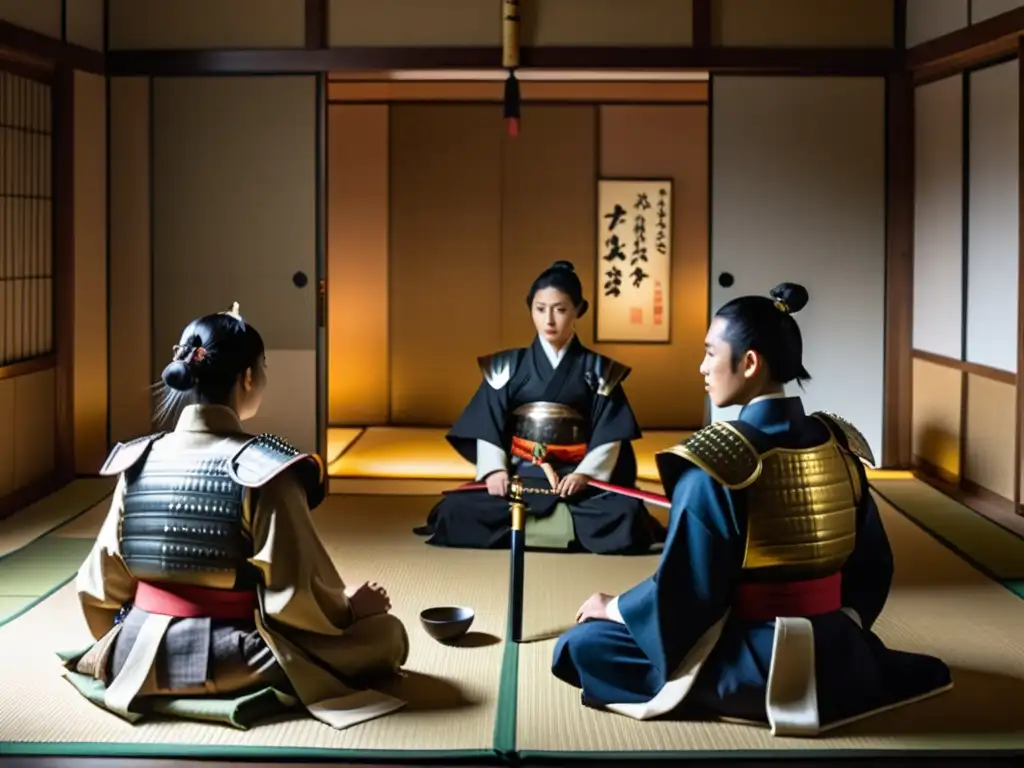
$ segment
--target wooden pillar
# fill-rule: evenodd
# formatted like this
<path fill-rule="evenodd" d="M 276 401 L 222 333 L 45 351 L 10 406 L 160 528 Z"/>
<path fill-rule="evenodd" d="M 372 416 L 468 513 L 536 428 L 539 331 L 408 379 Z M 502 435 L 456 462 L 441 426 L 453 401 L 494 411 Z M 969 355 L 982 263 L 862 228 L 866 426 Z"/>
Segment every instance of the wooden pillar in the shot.
<path fill-rule="evenodd" d="M 1018 39 L 1018 209 L 1019 215 L 1018 232 L 1018 284 L 1017 301 L 1018 305 L 1017 338 L 1015 439 L 1014 454 L 1013 512 L 1021 515 L 1021 479 L 1024 439 L 1024 111 L 1024 71 L 1021 71 L 1021 63 L 1024 56 L 1024 37 Z"/>
<path fill-rule="evenodd" d="M 305 48 L 309 50 L 323 49 L 328 47 L 328 0 L 305 0 Z"/>
<path fill-rule="evenodd" d="M 711 0 L 692 0 L 692 44 L 695 49 L 706 50 L 712 46 L 712 17 Z"/>
<path fill-rule="evenodd" d="M 74 307 L 75 295 L 74 272 L 75 240 L 74 230 L 75 208 L 74 190 L 75 90 L 75 72 L 70 66 L 61 65 L 56 68 L 53 89 L 53 108 L 52 112 L 54 143 L 53 154 L 54 180 L 54 296 L 54 342 L 56 358 L 56 478 L 58 483 L 66 483 L 75 477 L 74 397 Z"/>
<path fill-rule="evenodd" d="M 912 373 L 913 263 L 914 199 L 914 86 L 910 73 L 902 68 L 887 77 L 887 226 L 884 415 L 882 466 L 909 468 L 912 462 Z"/>

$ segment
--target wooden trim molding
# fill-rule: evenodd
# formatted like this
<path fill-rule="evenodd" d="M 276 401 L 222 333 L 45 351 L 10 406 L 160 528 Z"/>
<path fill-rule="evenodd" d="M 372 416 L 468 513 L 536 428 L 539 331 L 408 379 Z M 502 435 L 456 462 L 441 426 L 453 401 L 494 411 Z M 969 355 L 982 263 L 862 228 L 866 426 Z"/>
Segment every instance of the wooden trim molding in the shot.
<path fill-rule="evenodd" d="M 707 104 L 709 85 L 707 81 L 675 82 L 587 82 L 531 81 L 521 81 L 522 98 L 528 102 L 648 104 L 659 103 L 678 105 L 689 104 Z M 329 103 L 461 102 L 501 102 L 504 97 L 504 83 L 479 81 L 335 81 L 327 82 L 327 98 Z"/>
<path fill-rule="evenodd" d="M 6 48 L 15 50 L 46 62 L 51 69 L 62 66 L 98 74 L 105 73 L 105 56 L 103 52 L 92 50 L 83 46 L 58 40 L 34 31 L 23 28 L 5 21 L 0 21 L 0 48 Z"/>
<path fill-rule="evenodd" d="M 1024 6 L 920 44 L 906 51 L 906 67 L 913 71 L 915 81 L 919 83 L 940 79 L 1007 56 L 1015 55 L 1018 48 L 1018 39 L 1024 31 Z"/>
<path fill-rule="evenodd" d="M 980 364 L 955 359 L 918 349 L 912 351 L 913 358 L 956 370 L 1013 386 L 1017 385 L 1017 375 L 1012 372 Z"/>
<path fill-rule="evenodd" d="M 53 65 L 49 61 L 27 53 L 9 48 L 0 47 L 0 69 L 13 74 L 50 85 L 53 79 Z"/>
<path fill-rule="evenodd" d="M 960 481 L 959 475 L 950 472 L 930 462 L 914 453 L 912 464 L 913 470 L 927 475 L 929 478 L 937 480 L 950 486 L 957 486 Z"/>
<path fill-rule="evenodd" d="M 1002 38 L 1019 36 L 1024 30 L 1024 7 L 1020 7 L 912 47 L 907 50 L 906 65 L 912 70 L 963 54 L 970 50 Z"/>
<path fill-rule="evenodd" d="M 178 50 L 116 51 L 107 53 L 107 70 L 111 76 L 159 76 L 221 74 L 299 73 L 417 69 L 480 69 L 501 67 L 500 47 L 466 47 L 342 47 L 314 50 L 292 49 L 241 50 Z M 521 48 L 521 66 L 549 69 L 669 69 L 741 74 L 777 74 L 855 76 L 883 76 L 901 66 L 902 53 L 891 48 L 823 49 L 819 48 L 631 47 L 532 47 Z"/>
<path fill-rule="evenodd" d="M 1017 57 L 1017 37 L 1006 37 L 969 50 L 960 56 L 930 64 L 916 70 L 912 70 L 915 84 L 923 85 L 983 67 L 999 63 Z"/>
<path fill-rule="evenodd" d="M 74 382 L 74 336 L 73 332 L 75 291 L 74 286 L 74 124 L 75 102 L 74 69 L 63 65 L 58 68 L 54 86 L 53 111 L 55 202 L 54 217 L 55 234 L 54 247 L 54 297 L 55 319 L 54 333 L 56 365 L 56 455 L 57 477 L 63 481 L 72 479 L 75 473 L 73 392 Z"/>
<path fill-rule="evenodd" d="M 8 365 L 0 366 L 0 380 L 16 378 L 38 372 L 51 369 L 56 366 L 56 354 L 49 354 L 13 363 Z"/>
<path fill-rule="evenodd" d="M 1019 535 L 1024 535 L 1024 520 L 1013 512 L 1014 507 L 1011 501 L 969 480 L 952 477 L 928 462 L 915 456 L 914 467 L 914 476 L 937 490 L 1005 528 Z"/>
<path fill-rule="evenodd" d="M 908 71 L 900 71 L 887 78 L 886 195 L 887 212 L 885 349 L 884 378 L 884 418 L 882 464 L 888 467 L 909 467 L 912 460 L 912 410 L 913 366 L 912 361 L 914 194 L 914 86 Z"/>

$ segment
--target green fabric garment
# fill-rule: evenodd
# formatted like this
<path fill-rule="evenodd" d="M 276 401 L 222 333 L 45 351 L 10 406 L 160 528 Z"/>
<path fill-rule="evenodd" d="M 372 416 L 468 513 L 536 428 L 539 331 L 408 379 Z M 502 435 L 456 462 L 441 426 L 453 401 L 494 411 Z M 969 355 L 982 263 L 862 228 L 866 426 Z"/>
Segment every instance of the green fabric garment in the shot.
<path fill-rule="evenodd" d="M 557 503 L 553 509 L 552 514 L 542 517 L 527 516 L 525 531 L 525 542 L 527 547 L 532 548 L 555 549 L 568 549 L 570 544 L 575 540 L 575 532 L 571 513 L 567 505 L 563 503 Z"/>
<path fill-rule="evenodd" d="M 297 698 L 272 687 L 265 687 L 241 692 L 233 697 L 199 696 L 178 697 L 168 696 L 139 698 L 133 705 L 130 721 L 136 722 L 144 717 L 153 715 L 227 725 L 242 730 L 246 730 L 260 721 L 273 717 L 302 710 L 301 705 Z M 106 685 L 100 680 L 68 669 L 65 674 L 67 680 L 87 699 L 98 706 L 103 707 Z M 66 665 L 72 665 L 85 654 L 86 650 L 57 653 Z"/>

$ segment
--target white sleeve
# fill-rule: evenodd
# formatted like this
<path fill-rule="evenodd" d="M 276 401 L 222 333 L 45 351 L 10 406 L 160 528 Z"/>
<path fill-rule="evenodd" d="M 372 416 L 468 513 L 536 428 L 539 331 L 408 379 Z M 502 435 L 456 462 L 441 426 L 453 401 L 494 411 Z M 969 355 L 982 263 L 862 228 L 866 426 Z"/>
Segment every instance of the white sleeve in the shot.
<path fill-rule="evenodd" d="M 483 440 L 476 440 L 477 454 L 476 468 L 477 472 L 476 477 L 477 481 L 483 480 L 487 475 L 500 470 L 507 470 L 507 457 L 504 449 Z"/>
<path fill-rule="evenodd" d="M 609 603 L 606 609 L 607 614 L 609 619 L 616 623 L 625 624 L 624 620 L 618 607 L 618 596 L 615 596 Z"/>
<path fill-rule="evenodd" d="M 605 482 L 609 480 L 619 457 L 622 442 L 617 441 L 598 446 L 589 451 L 575 469 L 575 473 L 586 475 L 593 479 Z"/>

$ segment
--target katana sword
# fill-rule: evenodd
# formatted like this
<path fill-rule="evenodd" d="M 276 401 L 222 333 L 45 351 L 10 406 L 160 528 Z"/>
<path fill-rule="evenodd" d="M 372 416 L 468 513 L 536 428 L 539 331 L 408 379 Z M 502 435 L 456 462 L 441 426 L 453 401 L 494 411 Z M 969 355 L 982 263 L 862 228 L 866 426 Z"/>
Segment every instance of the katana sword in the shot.
<path fill-rule="evenodd" d="M 508 496 L 511 516 L 510 559 L 509 630 L 512 642 L 522 643 L 523 605 L 525 558 L 525 524 L 528 511 L 528 506 L 524 498 L 525 494 L 558 495 L 553 488 L 526 487 L 519 476 L 511 476 L 508 485 Z M 664 496 L 591 479 L 588 485 L 603 491 L 619 494 L 670 509 L 670 501 Z M 444 491 L 443 495 L 487 489 L 486 482 L 472 482 Z"/>
<path fill-rule="evenodd" d="M 633 498 L 665 508 L 671 508 L 671 502 L 667 497 L 633 488 L 629 488 L 591 479 L 587 485 L 601 490 L 622 495 Z M 486 482 L 472 482 L 441 492 L 445 495 L 455 493 L 486 489 Z M 522 486 L 522 493 L 548 495 L 557 495 L 553 490 Z"/>
<path fill-rule="evenodd" d="M 558 495 L 553 489 L 526 487 L 519 476 L 513 476 L 509 479 L 508 492 L 511 519 L 510 554 L 510 584 L 508 625 L 511 641 L 518 644 L 522 642 L 523 609 L 525 574 L 525 525 L 528 512 L 528 506 L 524 498 L 525 494 Z M 670 503 L 666 497 L 642 491 L 591 480 L 588 484 L 599 489 L 635 498 L 665 507 L 670 507 Z M 485 489 L 486 483 L 469 483 L 443 492 L 444 495 Z"/>
<path fill-rule="evenodd" d="M 524 579 L 525 559 L 525 526 L 528 507 L 523 498 L 524 487 L 518 475 L 510 478 L 508 490 L 511 518 L 510 563 L 509 628 L 512 642 L 519 644 L 522 639 Z"/>

